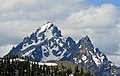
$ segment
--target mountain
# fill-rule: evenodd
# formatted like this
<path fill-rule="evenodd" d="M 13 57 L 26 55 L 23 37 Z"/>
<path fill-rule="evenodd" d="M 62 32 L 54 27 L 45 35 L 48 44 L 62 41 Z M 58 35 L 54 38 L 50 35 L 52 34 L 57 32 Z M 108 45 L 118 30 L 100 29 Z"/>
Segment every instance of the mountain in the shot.
<path fill-rule="evenodd" d="M 81 39 L 77 42 L 76 42 L 70 37 L 65 38 L 61 33 L 61 32 L 57 27 L 56 25 L 51 22 L 47 22 L 47 23 L 38 28 L 36 31 L 29 36 L 25 37 L 22 42 L 15 47 L 14 46 L 6 56 L 15 56 L 27 58 L 30 60 L 37 61 L 41 61 L 39 62 L 52 60 L 63 61 L 70 61 L 75 63 L 82 67 L 84 67 L 94 73 L 98 76 L 105 76 L 103 75 L 112 76 L 120 76 L 120 74 L 117 73 L 117 69 L 118 69 L 112 62 L 108 60 L 104 53 L 101 52 L 98 48 L 94 48 L 94 47 L 89 37 L 87 36 Z"/>
<path fill-rule="evenodd" d="M 40 28 L 39 28 L 33 33 L 29 36 L 25 37 L 21 43 L 17 46 L 12 49 L 9 53 L 9 55 L 26 57 L 25 56 L 29 57 L 29 59 L 37 61 L 41 61 L 56 60 L 60 60 L 63 56 L 63 55 L 66 51 L 65 47 L 66 47 L 65 45 L 66 41 L 64 37 L 61 35 L 61 31 L 52 23 L 48 22 L 49 23 L 45 24 Z"/>

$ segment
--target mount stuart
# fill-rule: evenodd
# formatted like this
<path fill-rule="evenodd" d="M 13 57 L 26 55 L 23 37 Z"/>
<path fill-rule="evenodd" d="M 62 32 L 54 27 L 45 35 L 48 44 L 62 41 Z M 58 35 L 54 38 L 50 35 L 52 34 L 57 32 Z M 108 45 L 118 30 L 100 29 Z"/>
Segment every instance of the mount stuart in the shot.
<path fill-rule="evenodd" d="M 89 37 L 87 36 L 81 39 L 77 42 L 70 37 L 65 38 L 62 34 L 61 32 L 56 25 L 51 22 L 47 22 L 47 23 L 38 28 L 36 31 L 29 36 L 25 37 L 22 42 L 20 42 L 17 46 L 12 48 L 8 54 L 5 56 L 16 56 L 20 57 L 27 58 L 32 61 L 44 62 L 52 60 L 61 61 L 70 61 L 74 63 L 80 65 L 78 66 L 83 67 L 89 70 L 95 74 L 97 76 L 120 76 L 119 72 L 118 74 L 118 70 L 119 70 L 117 66 L 115 66 L 113 62 L 109 61 L 105 54 L 100 51 L 99 49 L 94 47 Z"/>

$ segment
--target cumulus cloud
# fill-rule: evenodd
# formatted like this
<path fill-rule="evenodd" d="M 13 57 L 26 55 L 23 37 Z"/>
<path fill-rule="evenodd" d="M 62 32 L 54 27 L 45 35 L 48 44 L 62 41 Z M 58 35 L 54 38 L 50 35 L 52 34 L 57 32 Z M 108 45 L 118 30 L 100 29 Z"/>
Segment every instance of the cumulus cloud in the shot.
<path fill-rule="evenodd" d="M 57 19 L 62 18 L 69 13 L 73 12 L 73 11 L 75 12 L 76 11 L 75 7 L 77 6 L 81 6 L 81 4 L 80 3 L 85 1 L 83 0 L 68 0 L 70 1 L 66 0 L 67 1 L 62 0 L 58 1 L 54 0 L 48 1 L 50 0 L 10 0 L 12 1 L 6 0 L 1 0 L 0 3 L 0 20 L 13 20 L 20 19 L 24 20 L 22 19 L 33 20 L 53 20 Z M 78 7 L 81 8 L 83 7 Z"/>
<path fill-rule="evenodd" d="M 16 10 L 24 7 L 27 8 L 24 6 L 28 6 L 29 7 L 33 5 L 34 4 L 38 4 L 36 3 L 40 0 L 34 0 L 36 1 L 32 0 L 24 0 L 26 1 L 22 0 L 10 0 L 12 1 L 6 0 L 1 0 L 0 3 L 0 9 L 1 7 L 0 11 L 3 12 L 14 10 Z"/>
<path fill-rule="evenodd" d="M 74 28 L 75 26 L 72 25 L 76 25 L 76 28 L 79 28 L 77 27 L 82 28 L 108 28 L 115 27 L 115 26 L 118 22 L 119 18 L 118 20 L 119 16 L 118 18 L 119 14 L 119 11 L 117 7 L 111 4 L 104 4 L 99 7 L 91 7 L 86 10 L 82 10 L 76 13 L 71 14 L 68 18 L 67 16 L 65 23 L 68 25 L 69 25 Z"/>

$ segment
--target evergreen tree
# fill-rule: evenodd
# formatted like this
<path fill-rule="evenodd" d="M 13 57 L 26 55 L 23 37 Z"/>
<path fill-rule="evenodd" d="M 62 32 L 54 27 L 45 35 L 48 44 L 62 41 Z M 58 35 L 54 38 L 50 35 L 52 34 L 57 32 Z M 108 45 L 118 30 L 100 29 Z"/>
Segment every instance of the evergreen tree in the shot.
<path fill-rule="evenodd" d="M 81 76 L 84 76 L 84 72 L 83 68 L 81 68 L 80 73 Z"/>
<path fill-rule="evenodd" d="M 67 71 L 67 76 L 70 76 L 68 75 L 72 74 L 72 72 L 71 68 L 68 68 Z"/>
<path fill-rule="evenodd" d="M 74 72 L 75 70 L 74 75 L 75 76 L 80 76 L 78 65 L 76 66 Z"/>

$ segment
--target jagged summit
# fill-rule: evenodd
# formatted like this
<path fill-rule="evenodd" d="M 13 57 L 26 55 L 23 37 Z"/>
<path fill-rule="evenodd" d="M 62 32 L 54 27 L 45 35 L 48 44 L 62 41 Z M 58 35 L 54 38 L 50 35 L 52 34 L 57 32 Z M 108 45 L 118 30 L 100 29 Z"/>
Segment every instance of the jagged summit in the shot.
<path fill-rule="evenodd" d="M 92 49 L 94 49 L 94 47 L 89 37 L 87 36 L 83 38 L 78 41 L 77 45 L 81 48 L 82 47 Z"/>
<path fill-rule="evenodd" d="M 87 36 L 82 39 L 85 40 L 87 41 L 85 42 L 91 42 L 90 38 L 86 35 Z"/>
<path fill-rule="evenodd" d="M 38 28 L 36 32 L 36 33 L 41 34 L 42 33 L 46 33 L 44 32 L 48 33 L 47 35 L 53 34 L 52 35 L 52 36 L 57 37 L 61 37 L 62 35 L 61 36 L 61 31 L 58 29 L 56 25 L 51 22 L 47 22 L 46 24 L 42 25 L 42 27 Z M 51 33 L 49 33 L 49 32 L 50 32 Z"/>
<path fill-rule="evenodd" d="M 55 25 L 51 22 L 47 22 L 47 23 L 38 28 L 39 32 L 44 32 L 46 30 L 50 29 L 51 27 L 55 27 Z"/>
<path fill-rule="evenodd" d="M 47 23 L 43 25 L 39 28 L 33 33 L 29 36 L 25 37 L 21 43 L 14 48 L 9 52 L 9 55 L 26 57 L 26 56 L 31 60 L 40 61 L 55 60 L 60 59 L 64 56 L 61 56 L 66 52 L 62 52 L 67 50 L 63 49 L 64 46 L 62 45 L 65 45 L 65 38 L 62 37 L 61 32 L 57 27 L 57 26 L 50 22 L 47 22 Z"/>
<path fill-rule="evenodd" d="M 47 23 L 38 28 L 38 29 L 29 36 L 25 37 L 22 42 L 19 43 L 16 47 L 12 48 L 8 54 L 5 56 L 13 56 L 24 57 L 26 59 L 42 62 L 42 61 L 57 60 L 70 61 L 75 63 L 90 70 L 90 71 L 94 73 L 98 76 L 102 76 L 106 75 L 109 76 L 113 76 L 113 74 L 116 74 L 116 71 L 113 71 L 117 68 L 116 67 L 113 63 L 109 61 L 105 55 L 99 49 L 94 47 L 93 44 L 88 36 L 85 37 L 81 39 L 77 42 L 70 37 L 65 38 L 61 33 L 61 32 L 55 24 L 51 22 L 47 22 Z"/>

